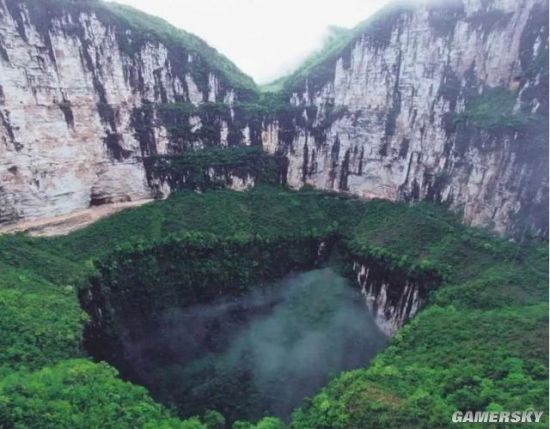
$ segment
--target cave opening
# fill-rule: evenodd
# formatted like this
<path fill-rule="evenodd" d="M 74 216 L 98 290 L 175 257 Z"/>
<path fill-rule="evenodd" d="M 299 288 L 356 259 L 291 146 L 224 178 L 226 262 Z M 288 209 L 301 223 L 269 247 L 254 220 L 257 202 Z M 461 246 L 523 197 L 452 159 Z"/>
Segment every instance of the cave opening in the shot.
<path fill-rule="evenodd" d="M 240 297 L 224 296 L 205 304 L 199 304 L 184 308 L 168 308 L 158 316 L 158 323 L 149 331 L 139 332 L 124 340 L 123 347 L 125 357 L 136 380 L 147 387 L 160 402 L 173 405 L 182 416 L 202 415 L 209 408 L 220 412 L 230 421 L 241 419 L 256 420 L 265 415 L 275 415 L 286 420 L 305 397 L 312 396 L 332 377 L 341 371 L 364 366 L 383 347 L 386 337 L 376 326 L 359 293 L 350 286 L 347 280 L 330 268 L 324 268 L 297 274 L 291 274 L 284 279 Z"/>
<path fill-rule="evenodd" d="M 289 422 L 292 411 L 303 404 L 342 371 L 364 367 L 385 346 L 388 336 L 387 324 L 406 322 L 415 295 L 408 292 L 413 288 L 399 275 L 369 261 L 367 270 L 342 249 L 335 236 L 274 243 L 212 243 L 206 246 L 180 242 L 128 254 L 122 253 L 99 266 L 100 275 L 90 280 L 90 287 L 81 293 L 81 304 L 92 317 L 85 334 L 87 351 L 98 360 L 105 360 L 117 368 L 123 378 L 145 386 L 156 400 L 174 409 L 183 417 L 203 415 L 209 410 L 219 411 L 229 423 L 239 420 L 256 420 L 271 414 Z"/>

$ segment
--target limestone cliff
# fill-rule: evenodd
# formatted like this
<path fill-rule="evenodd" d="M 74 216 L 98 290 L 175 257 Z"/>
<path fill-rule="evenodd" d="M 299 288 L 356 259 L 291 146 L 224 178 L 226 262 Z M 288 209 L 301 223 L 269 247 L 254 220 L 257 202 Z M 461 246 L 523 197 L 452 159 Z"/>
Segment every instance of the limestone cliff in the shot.
<path fill-rule="evenodd" d="M 331 47 L 285 80 L 283 92 L 290 105 L 278 113 L 264 128 L 263 143 L 266 151 L 283 153 L 289 158 L 288 183 L 295 188 L 307 184 L 319 188 L 347 192 L 365 197 L 407 201 L 425 199 L 440 202 L 461 213 L 467 224 L 488 226 L 499 232 L 521 237 L 527 235 L 548 236 L 548 20 L 547 0 L 465 0 L 426 3 L 422 5 L 398 4 L 386 9 L 354 30 L 344 47 Z"/>
<path fill-rule="evenodd" d="M 382 262 L 371 260 L 353 261 L 353 271 L 367 307 L 373 316 L 377 325 L 381 331 L 390 336 L 395 334 L 398 329 L 415 316 L 418 311 L 425 302 L 430 288 L 436 287 L 438 280 L 427 275 L 416 278 L 403 272 L 386 268 Z"/>
<path fill-rule="evenodd" d="M 0 223 L 62 214 L 93 205 L 167 195 L 174 186 L 194 184 L 186 171 L 159 172 L 154 168 L 167 165 L 163 158 L 188 153 L 190 149 L 235 146 L 263 146 L 266 151 L 286 157 L 282 171 L 289 185 L 298 188 L 305 184 L 367 197 L 406 201 L 427 200 L 440 202 L 460 213 L 468 224 L 488 226 L 499 232 L 521 238 L 530 235 L 548 237 L 548 0 L 456 0 L 395 4 L 348 32 L 331 40 L 332 45 L 284 81 L 280 92 L 259 96 L 254 82 L 201 40 L 158 19 L 121 6 L 94 0 L 0 0 Z M 241 166 L 225 165 L 220 169 L 201 169 L 200 180 L 245 189 L 255 181 Z M 174 159 L 171 165 L 187 165 L 185 160 Z"/>
<path fill-rule="evenodd" d="M 166 23 L 128 8 L 95 1 L 43 0 L 0 0 L 0 223 L 33 217 L 51 216 L 98 204 L 139 199 L 168 192 L 166 184 L 158 182 L 142 160 L 150 156 L 179 153 L 189 147 L 259 143 L 259 130 L 255 136 L 235 104 L 247 100 L 255 90 L 254 83 L 225 58 L 194 36 L 175 29 Z"/>

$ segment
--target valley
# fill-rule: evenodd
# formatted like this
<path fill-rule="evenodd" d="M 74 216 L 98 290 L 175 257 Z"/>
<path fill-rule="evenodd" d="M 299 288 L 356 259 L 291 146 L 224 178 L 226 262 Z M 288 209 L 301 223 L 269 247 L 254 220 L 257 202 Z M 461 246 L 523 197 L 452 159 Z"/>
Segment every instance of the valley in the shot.
<path fill-rule="evenodd" d="M 433 0 L 392 3 L 352 28 L 339 31 L 292 73 L 262 87 L 199 37 L 130 7 L 99 0 L 0 0 L 0 429 L 375 429 L 456 427 L 451 416 L 460 413 L 548 410 L 548 0 Z M 548 427 L 547 413 L 532 428 Z"/>

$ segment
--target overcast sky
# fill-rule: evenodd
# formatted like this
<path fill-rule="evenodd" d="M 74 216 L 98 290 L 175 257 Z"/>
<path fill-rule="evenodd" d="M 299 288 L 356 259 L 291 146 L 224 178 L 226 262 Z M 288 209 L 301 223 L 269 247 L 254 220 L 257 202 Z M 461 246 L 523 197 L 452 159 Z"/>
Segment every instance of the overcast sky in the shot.
<path fill-rule="evenodd" d="M 118 3 L 128 4 L 145 12 L 162 17 L 177 27 L 193 33 L 202 38 L 233 61 L 240 69 L 254 78 L 257 83 L 266 83 L 291 71 L 308 54 L 320 46 L 328 26 L 333 25 L 345 27 L 352 27 L 375 12 L 391 0 L 117 0 Z"/>

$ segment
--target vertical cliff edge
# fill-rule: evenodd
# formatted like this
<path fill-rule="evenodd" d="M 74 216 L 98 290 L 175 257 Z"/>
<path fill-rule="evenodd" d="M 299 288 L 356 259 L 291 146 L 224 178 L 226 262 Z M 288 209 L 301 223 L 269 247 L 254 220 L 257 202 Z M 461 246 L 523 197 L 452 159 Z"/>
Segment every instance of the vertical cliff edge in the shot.
<path fill-rule="evenodd" d="M 353 30 L 344 41 L 340 40 L 312 58 L 300 69 L 277 84 L 282 88 L 278 98 L 290 102 L 266 126 L 262 139 L 266 150 L 285 154 L 289 158 L 288 183 L 297 188 L 307 184 L 318 188 L 346 192 L 364 197 L 406 201 L 429 200 L 442 203 L 461 214 L 467 224 L 486 226 L 499 232 L 517 237 L 548 235 L 548 2 L 544 0 L 466 0 L 462 1 L 429 1 L 422 4 L 398 3 L 385 9 Z"/>
<path fill-rule="evenodd" d="M 256 95 L 256 85 L 229 61 L 196 37 L 172 27 L 167 23 L 129 8 L 97 1 L 43 0 L 0 0 L 0 224 L 20 219 L 58 215 L 94 205 L 158 196 L 169 192 L 166 184 L 156 178 L 149 168 L 153 163 L 146 161 L 155 156 L 180 153 L 190 148 L 201 148 L 216 145 L 260 144 L 258 130 L 254 136 L 240 105 Z"/>
<path fill-rule="evenodd" d="M 245 190 L 256 182 L 249 160 L 230 163 L 218 148 L 253 145 L 279 157 L 278 181 L 297 189 L 305 185 L 372 198 L 406 201 L 428 200 L 442 203 L 461 215 L 467 224 L 483 226 L 519 239 L 532 236 L 548 238 L 548 0 L 457 0 L 395 3 L 348 32 L 341 31 L 326 49 L 305 62 L 300 69 L 278 82 L 279 89 L 261 95 L 253 81 L 203 41 L 162 21 L 126 7 L 94 0 L 0 0 L 0 225 L 30 218 L 55 216 L 94 205 L 166 196 L 174 186 L 189 186 L 202 181 L 219 183 Z M 199 155 L 203 161 L 214 160 L 214 168 L 201 164 L 201 172 L 191 166 L 190 150 L 215 149 L 210 155 Z"/>

